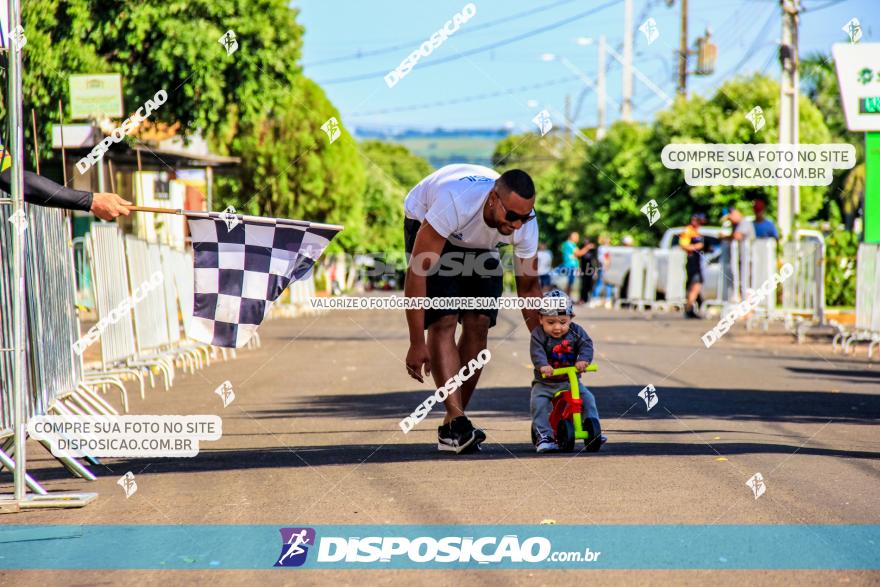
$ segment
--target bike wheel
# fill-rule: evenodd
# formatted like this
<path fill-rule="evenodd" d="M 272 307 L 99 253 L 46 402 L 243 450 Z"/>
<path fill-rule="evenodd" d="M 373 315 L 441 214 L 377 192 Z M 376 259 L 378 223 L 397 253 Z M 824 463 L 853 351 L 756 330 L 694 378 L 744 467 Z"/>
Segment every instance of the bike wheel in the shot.
<path fill-rule="evenodd" d="M 561 420 L 558 425 L 556 439 L 560 452 L 573 452 L 575 441 L 573 423 L 569 420 Z"/>
<path fill-rule="evenodd" d="M 601 447 L 601 443 L 600 439 L 601 433 L 601 428 L 598 420 L 590 418 L 583 418 L 583 427 L 589 434 L 588 438 L 584 440 L 585 448 L 587 452 L 598 452 Z"/>

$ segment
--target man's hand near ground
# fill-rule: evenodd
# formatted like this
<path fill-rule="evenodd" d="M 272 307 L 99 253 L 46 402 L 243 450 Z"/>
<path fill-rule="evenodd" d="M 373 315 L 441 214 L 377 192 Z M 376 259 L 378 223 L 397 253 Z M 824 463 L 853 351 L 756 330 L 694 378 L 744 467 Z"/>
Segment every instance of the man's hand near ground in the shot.
<path fill-rule="evenodd" d="M 420 345 L 417 342 L 410 345 L 405 361 L 409 375 L 421 383 L 425 381 L 422 372 L 424 366 L 424 376 L 431 375 L 431 363 L 429 351 L 427 346 L 423 341 Z"/>
<path fill-rule="evenodd" d="M 439 260 L 446 241 L 429 223 L 425 222 L 420 229 L 415 240 L 406 277 L 404 293 L 406 297 L 424 298 L 427 294 L 426 276 L 430 270 Z M 431 362 L 429 350 L 425 341 L 424 324 L 424 309 L 419 309 L 406 310 L 406 314 L 410 338 L 410 346 L 407 353 L 406 360 L 407 371 L 410 376 L 420 382 L 424 382 L 422 371 L 424 366 L 424 376 L 431 375 Z"/>
<path fill-rule="evenodd" d="M 121 215 L 127 216 L 131 213 L 128 208 L 132 203 L 113 193 L 105 193 L 97 192 L 93 194 L 92 203 L 90 211 L 100 219 L 109 221 L 114 219 Z"/>

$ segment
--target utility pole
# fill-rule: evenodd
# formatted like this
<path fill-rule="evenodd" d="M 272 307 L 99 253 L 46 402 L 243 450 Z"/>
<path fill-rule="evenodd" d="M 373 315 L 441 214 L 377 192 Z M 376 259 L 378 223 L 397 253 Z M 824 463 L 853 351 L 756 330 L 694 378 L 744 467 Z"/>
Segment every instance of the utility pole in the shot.
<path fill-rule="evenodd" d="M 687 0 L 680 0 L 681 4 L 680 44 L 679 55 L 678 82 L 678 93 L 686 98 L 687 92 L 687 77 L 688 55 Z"/>
<path fill-rule="evenodd" d="M 798 53 L 798 26 L 800 6 L 800 0 L 780 0 L 782 11 L 782 34 L 779 57 L 782 66 L 779 129 L 779 145 L 797 145 L 799 141 L 798 122 L 799 118 L 798 111 L 799 78 L 798 73 L 799 58 Z M 777 218 L 782 240 L 788 240 L 792 232 L 794 219 L 799 211 L 799 188 L 796 184 L 789 186 L 778 186 L 777 199 Z"/>
<path fill-rule="evenodd" d="M 622 91 L 621 119 L 629 122 L 632 118 L 632 70 L 633 48 L 633 9 L 632 0 L 625 0 L 624 5 L 624 27 L 623 68 Z"/>
<path fill-rule="evenodd" d="M 564 113 L 566 134 L 568 135 L 570 139 L 574 139 L 574 128 L 572 118 L 572 111 L 571 96 L 570 94 L 566 94 L 564 102 Z"/>
<path fill-rule="evenodd" d="M 606 100 L 605 70 L 606 64 L 606 48 L 605 46 L 606 40 L 604 35 L 600 35 L 598 43 L 598 52 L 597 85 L 596 94 L 597 92 L 597 127 L 596 136 L 598 140 L 605 136 L 606 128 L 605 129 L 606 122 L 605 118 Z"/>

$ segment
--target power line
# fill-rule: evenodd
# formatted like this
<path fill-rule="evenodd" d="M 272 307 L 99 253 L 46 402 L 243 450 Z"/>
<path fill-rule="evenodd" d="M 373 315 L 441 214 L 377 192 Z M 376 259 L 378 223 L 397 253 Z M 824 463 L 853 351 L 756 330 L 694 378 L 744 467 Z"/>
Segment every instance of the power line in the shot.
<path fill-rule="evenodd" d="M 303 64 L 303 67 L 310 67 L 364 58 L 409 48 L 419 45 L 424 42 L 423 38 L 408 42 L 369 51 L 360 51 L 350 54 L 321 60 Z M 474 25 L 470 25 L 466 28 L 460 30 L 455 34 L 458 36 L 469 34 L 492 27 L 526 16 L 532 16 L 536 14 L 562 5 L 571 3 L 576 0 L 561 0 L 555 3 L 528 10 L 512 15 L 482 24 Z"/>
<path fill-rule="evenodd" d="M 754 56 L 754 51 L 759 48 L 759 45 L 767 33 L 771 25 L 776 19 L 775 11 L 771 11 L 762 27 L 761 28 L 746 51 L 744 57 L 732 68 L 727 71 L 722 77 L 725 78 L 731 73 L 739 70 L 742 65 L 743 65 Z"/>
<path fill-rule="evenodd" d="M 506 39 L 452 55 L 447 57 L 430 60 L 421 65 L 419 69 L 425 69 L 461 59 L 465 57 L 492 50 L 560 27 L 594 14 L 611 6 L 621 3 L 624 0 L 612 0 L 601 5 L 581 13 Z M 388 73 L 386 69 L 358 75 L 332 79 L 316 82 L 322 85 L 327 85 L 339 83 L 346 83 L 381 77 Z"/>
<path fill-rule="evenodd" d="M 578 76 L 570 76 L 533 84 L 493 92 L 434 102 L 400 107 L 354 113 L 346 115 L 346 118 L 369 116 L 431 108 L 481 100 L 499 96 L 535 89 L 539 89 L 545 87 L 579 80 Z"/>

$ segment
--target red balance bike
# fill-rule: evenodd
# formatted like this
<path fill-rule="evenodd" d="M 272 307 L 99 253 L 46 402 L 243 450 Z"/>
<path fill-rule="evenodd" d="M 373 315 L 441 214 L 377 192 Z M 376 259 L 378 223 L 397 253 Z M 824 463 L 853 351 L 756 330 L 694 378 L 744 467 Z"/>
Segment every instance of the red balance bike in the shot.
<path fill-rule="evenodd" d="M 557 391 L 552 400 L 553 407 L 550 417 L 550 425 L 556 433 L 556 441 L 560 452 L 573 452 L 576 440 L 583 439 L 587 452 L 598 452 L 601 446 L 601 430 L 599 420 L 591 418 L 586 418 L 583 414 L 583 402 L 580 396 L 580 387 L 576 367 L 572 366 L 554 369 L 552 376 L 568 375 L 570 389 Z M 533 444 L 537 445 L 538 437 L 533 425 L 531 432 Z M 587 367 L 586 372 L 597 372 L 597 364 L 591 364 Z"/>

